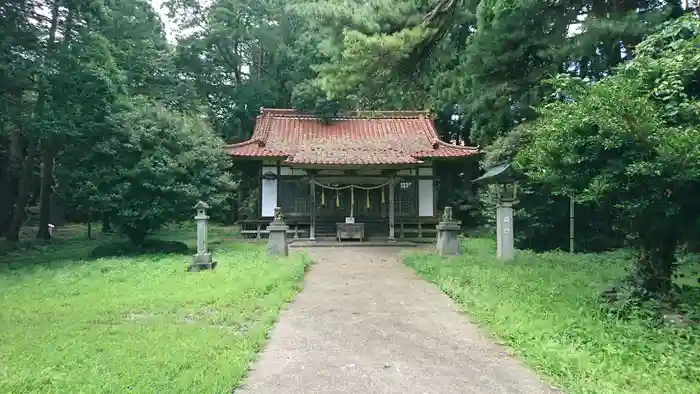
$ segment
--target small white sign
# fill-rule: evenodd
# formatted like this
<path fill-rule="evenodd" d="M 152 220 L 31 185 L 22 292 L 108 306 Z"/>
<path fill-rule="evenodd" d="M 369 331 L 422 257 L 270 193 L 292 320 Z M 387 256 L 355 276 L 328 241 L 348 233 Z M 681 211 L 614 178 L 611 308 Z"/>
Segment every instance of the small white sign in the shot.
<path fill-rule="evenodd" d="M 354 224 L 355 222 L 355 221 L 354 217 L 346 217 L 345 219 L 345 223 L 348 224 Z"/>
<path fill-rule="evenodd" d="M 509 234 L 510 230 L 510 229 L 507 228 L 503 230 L 504 234 Z"/>
<path fill-rule="evenodd" d="M 509 223 L 510 221 L 510 217 L 507 217 L 507 215 L 504 219 L 504 223 Z"/>

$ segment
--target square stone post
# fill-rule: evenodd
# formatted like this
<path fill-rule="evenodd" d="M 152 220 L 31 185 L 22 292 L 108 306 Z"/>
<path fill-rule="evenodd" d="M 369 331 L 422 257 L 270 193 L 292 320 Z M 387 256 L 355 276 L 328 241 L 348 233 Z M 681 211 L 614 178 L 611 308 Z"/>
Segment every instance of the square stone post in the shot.
<path fill-rule="evenodd" d="M 286 233 L 289 227 L 284 222 L 280 207 L 276 207 L 274 210 L 274 219 L 267 228 L 269 233 L 268 238 L 268 253 L 271 255 L 288 256 L 288 245 L 286 237 Z"/>
<path fill-rule="evenodd" d="M 196 211 L 196 214 L 194 218 L 196 222 L 197 244 L 197 253 L 193 257 L 193 263 L 189 265 L 187 271 L 194 272 L 206 269 L 213 269 L 216 265 L 212 258 L 212 254 L 208 252 L 207 220 L 209 218 L 206 213 L 206 209 L 210 208 L 205 202 L 199 201 L 194 207 Z"/>
<path fill-rule="evenodd" d="M 508 261 L 513 259 L 515 255 L 513 225 L 513 203 L 500 201 L 497 205 L 497 256 L 500 260 Z"/>
<path fill-rule="evenodd" d="M 517 203 L 517 183 L 523 174 L 515 170 L 511 167 L 511 163 L 506 162 L 489 168 L 484 174 L 471 182 L 477 183 L 492 184 L 498 188 L 498 195 L 496 203 L 497 258 L 504 261 L 512 260 L 515 256 L 513 225 L 513 205 Z"/>
<path fill-rule="evenodd" d="M 394 178 L 393 175 L 389 184 L 389 235 L 388 242 L 396 242 L 395 235 L 395 187 Z"/>

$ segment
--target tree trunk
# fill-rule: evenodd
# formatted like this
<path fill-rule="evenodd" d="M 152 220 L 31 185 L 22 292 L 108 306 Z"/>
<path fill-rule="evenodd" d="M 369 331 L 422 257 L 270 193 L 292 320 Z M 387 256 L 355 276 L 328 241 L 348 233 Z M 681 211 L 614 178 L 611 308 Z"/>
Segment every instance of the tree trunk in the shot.
<path fill-rule="evenodd" d="M 48 240 L 51 236 L 48 226 L 51 220 L 51 202 L 52 190 L 54 182 L 54 169 L 55 159 L 58 152 L 58 147 L 59 141 L 54 134 L 47 136 L 43 141 L 42 158 L 40 197 L 40 211 L 39 226 L 37 238 Z M 62 47 L 67 51 L 72 39 L 72 31 L 74 15 L 72 7 L 70 8 L 66 19 Z"/>
<path fill-rule="evenodd" d="M 24 161 L 22 168 L 21 176 L 19 181 L 18 192 L 14 207 L 12 219 L 6 237 L 7 241 L 15 242 L 19 242 L 19 235 L 25 216 L 25 208 L 29 200 L 32 183 L 34 162 L 36 155 L 38 142 L 36 136 L 31 136 L 28 141 L 27 155 Z"/>
<path fill-rule="evenodd" d="M 10 181 L 6 178 L 10 176 L 3 176 L 0 180 L 0 236 L 4 235 L 8 228 L 11 221 L 11 217 L 12 207 L 14 203 L 12 193 L 13 189 Z"/>
<path fill-rule="evenodd" d="M 0 168 L 0 236 L 5 234 L 11 221 L 12 208 L 14 204 L 14 200 L 15 188 L 13 184 L 13 180 L 16 169 L 12 164 L 11 159 L 8 159 L 7 162 L 1 163 L 2 168 Z"/>
<path fill-rule="evenodd" d="M 51 201 L 54 178 L 54 165 L 55 157 L 57 152 L 56 143 L 53 138 L 47 138 L 47 143 L 43 150 L 42 157 L 41 179 L 40 202 L 40 207 L 39 228 L 37 234 L 37 238 L 47 240 L 51 238 L 49 230 L 49 226 L 51 219 Z"/>
<path fill-rule="evenodd" d="M 29 199 L 32 187 L 33 169 L 38 147 L 38 130 L 34 129 L 29 131 L 29 136 L 27 139 L 27 154 L 24 160 L 22 167 L 21 175 L 18 181 L 18 190 L 11 223 L 6 236 L 7 240 L 14 242 L 19 242 L 19 235 L 24 219 L 25 208 Z M 48 41 L 46 58 L 48 58 L 50 53 L 55 49 L 55 41 L 59 18 L 59 3 L 55 3 L 52 10 L 51 22 Z M 45 108 L 45 103 L 47 90 L 48 86 L 42 85 L 39 90 L 35 106 L 34 115 L 35 123 L 31 126 L 35 129 L 37 121 L 43 116 Z"/>
<path fill-rule="evenodd" d="M 669 5 L 668 5 L 671 11 L 669 14 L 670 19 L 676 19 L 684 15 L 685 11 L 686 12 L 683 8 L 683 1 L 681 0 L 676 0 L 672 1 L 668 1 Z M 687 4 L 687 8 L 691 8 L 692 5 L 690 1 Z"/>
<path fill-rule="evenodd" d="M 21 171 L 24 154 L 24 139 L 20 130 L 16 128 L 11 132 L 10 143 L 10 150 L 8 166 L 6 168 L 6 174 L 4 178 L 5 184 L 3 185 L 0 200 L 4 200 L 0 204 L 0 236 L 4 236 L 9 232 L 9 228 L 11 224 L 13 215 L 13 208 L 16 203 L 18 188 L 18 179 Z"/>
<path fill-rule="evenodd" d="M 673 283 L 673 276 L 676 261 L 675 254 L 677 247 L 677 239 L 670 234 L 663 239 L 652 242 L 648 240 L 642 243 L 642 247 L 640 252 L 640 256 L 636 264 L 634 275 L 639 288 L 638 291 L 640 298 L 646 299 L 653 298 L 663 298 L 669 295 L 671 291 Z"/>
<path fill-rule="evenodd" d="M 102 233 L 106 234 L 111 233 L 113 232 L 111 224 L 111 219 L 109 214 L 104 212 L 103 216 L 102 225 Z"/>
<path fill-rule="evenodd" d="M 124 232 L 128 238 L 131 243 L 136 246 L 140 246 L 144 244 L 146 237 L 147 233 L 141 229 L 131 228 L 126 228 Z"/>

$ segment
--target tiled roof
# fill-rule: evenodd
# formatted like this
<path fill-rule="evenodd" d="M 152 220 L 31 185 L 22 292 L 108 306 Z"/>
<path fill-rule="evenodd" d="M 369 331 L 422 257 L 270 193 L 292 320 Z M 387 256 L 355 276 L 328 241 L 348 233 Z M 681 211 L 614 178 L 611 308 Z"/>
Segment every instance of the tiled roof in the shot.
<path fill-rule="evenodd" d="M 281 158 L 285 163 L 302 164 L 330 164 L 347 165 L 406 164 L 421 163 L 422 158 L 443 158 L 471 156 L 478 153 L 478 148 L 450 144 L 442 141 L 438 138 L 434 125 L 427 112 L 405 111 L 382 111 L 352 116 L 344 116 L 334 119 L 328 124 L 323 123 L 313 116 L 286 109 L 262 109 L 262 113 L 257 119 L 254 132 L 250 140 L 225 146 L 226 152 L 235 157 L 268 158 Z"/>

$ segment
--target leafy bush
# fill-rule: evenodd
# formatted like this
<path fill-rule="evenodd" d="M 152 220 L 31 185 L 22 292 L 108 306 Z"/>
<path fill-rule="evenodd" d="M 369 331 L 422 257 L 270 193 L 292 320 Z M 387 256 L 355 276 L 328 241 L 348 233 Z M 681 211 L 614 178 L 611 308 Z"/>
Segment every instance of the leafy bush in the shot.
<path fill-rule="evenodd" d="M 696 43 L 700 35 L 700 18 L 688 15 L 667 24 L 638 45 L 635 60 L 617 69 L 617 74 L 592 84 L 583 80 L 562 76 L 551 81 L 559 90 L 562 99 L 540 108 L 540 118 L 528 126 L 531 141 L 517 154 L 517 162 L 530 178 L 547 185 L 561 196 L 573 196 L 582 203 L 593 204 L 611 213 L 616 226 L 629 235 L 639 254 L 637 267 L 625 284 L 633 287 L 632 295 L 642 299 L 668 297 L 673 292 L 672 277 L 676 268 L 675 257 L 678 247 L 695 236 L 700 210 L 697 198 L 700 193 L 700 87 L 696 82 L 700 76 L 700 60 Z"/>
<path fill-rule="evenodd" d="M 73 188 L 71 199 L 100 212 L 107 212 L 114 224 L 136 244 L 143 243 L 147 235 L 169 223 L 190 219 L 193 214 L 193 207 L 198 200 L 205 200 L 215 211 L 231 205 L 224 203 L 233 186 L 229 171 L 230 161 L 223 151 L 223 143 L 202 120 L 172 112 L 158 104 L 138 99 L 129 103 L 124 110 L 110 117 L 108 122 L 113 129 L 106 137 L 99 139 L 85 156 L 79 171 L 71 172 L 68 178 Z"/>
<path fill-rule="evenodd" d="M 514 228 L 516 248 L 543 251 L 569 248 L 569 235 L 570 201 L 568 197 L 555 194 L 552 187 L 532 179 L 527 178 L 518 182 L 518 203 L 514 207 Z M 621 247 L 624 243 L 624 234 L 613 227 L 611 212 L 603 207 L 596 206 L 595 204 L 578 202 L 575 206 L 575 250 L 579 252 L 589 252 L 610 250 Z M 489 168 L 500 163 L 513 160 L 519 149 L 525 149 L 532 138 L 526 125 L 516 129 L 487 147 L 481 167 Z M 487 186 L 479 188 L 478 197 L 482 221 L 486 227 L 495 228 L 496 200 L 496 187 Z"/>
<path fill-rule="evenodd" d="M 90 258 L 99 258 L 123 256 L 135 256 L 145 254 L 187 254 L 190 250 L 186 244 L 178 241 L 167 241 L 155 239 L 148 239 L 137 245 L 131 242 L 124 242 L 104 243 L 94 248 L 90 254 Z"/>

